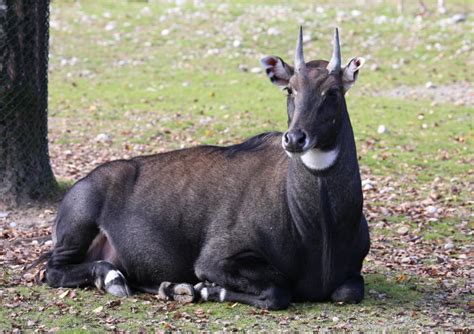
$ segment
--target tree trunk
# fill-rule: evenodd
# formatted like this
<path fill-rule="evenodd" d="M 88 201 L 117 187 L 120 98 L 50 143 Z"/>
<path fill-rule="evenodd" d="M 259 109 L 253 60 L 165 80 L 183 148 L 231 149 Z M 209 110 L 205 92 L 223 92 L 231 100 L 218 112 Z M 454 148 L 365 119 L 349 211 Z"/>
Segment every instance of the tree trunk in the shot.
<path fill-rule="evenodd" d="M 15 206 L 33 200 L 42 200 L 57 187 L 49 160 L 47 132 L 47 84 L 49 23 L 49 0 L 0 0 L 0 207 Z"/>

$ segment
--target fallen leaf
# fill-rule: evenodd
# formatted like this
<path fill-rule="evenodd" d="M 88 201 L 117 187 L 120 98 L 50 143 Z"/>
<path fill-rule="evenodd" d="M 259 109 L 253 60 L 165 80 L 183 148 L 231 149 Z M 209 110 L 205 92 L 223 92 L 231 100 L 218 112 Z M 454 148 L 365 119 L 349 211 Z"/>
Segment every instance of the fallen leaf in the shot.
<path fill-rule="evenodd" d="M 407 281 L 408 277 L 406 275 L 402 274 L 401 274 L 397 276 L 396 280 L 399 284 L 400 283 Z"/>
<path fill-rule="evenodd" d="M 69 294 L 70 290 L 67 290 L 65 291 L 58 296 L 60 297 L 58 298 L 63 299 Z"/>
<path fill-rule="evenodd" d="M 96 308 L 93 310 L 94 313 L 98 313 L 102 312 L 103 308 L 103 306 L 100 306 Z"/>

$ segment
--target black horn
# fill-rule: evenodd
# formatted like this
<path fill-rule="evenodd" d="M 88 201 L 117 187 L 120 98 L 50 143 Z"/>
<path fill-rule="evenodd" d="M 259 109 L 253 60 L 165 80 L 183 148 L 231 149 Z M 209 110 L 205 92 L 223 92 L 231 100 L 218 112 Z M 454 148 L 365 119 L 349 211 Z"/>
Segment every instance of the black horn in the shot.
<path fill-rule="evenodd" d="M 338 28 L 335 29 L 333 44 L 334 42 L 332 57 L 327 67 L 328 71 L 331 73 L 339 73 L 341 69 L 341 57 L 340 46 Z"/>
<path fill-rule="evenodd" d="M 301 25 L 300 27 L 299 36 L 297 42 L 295 57 L 295 69 L 297 73 L 299 73 L 305 69 L 306 65 L 304 60 L 303 47 L 303 33 Z"/>

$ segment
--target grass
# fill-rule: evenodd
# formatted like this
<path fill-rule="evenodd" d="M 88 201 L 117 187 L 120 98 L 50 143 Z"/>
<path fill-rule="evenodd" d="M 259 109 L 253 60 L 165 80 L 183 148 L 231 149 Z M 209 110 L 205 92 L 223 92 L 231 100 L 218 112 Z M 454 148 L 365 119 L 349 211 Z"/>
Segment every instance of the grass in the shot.
<path fill-rule="evenodd" d="M 362 6 L 353 1 L 339 1 L 336 9 L 329 1 L 288 3 L 273 1 L 234 1 L 177 7 L 170 2 L 150 1 L 52 1 L 49 109 L 52 146 L 64 152 L 84 142 L 90 152 L 103 149 L 92 140 L 100 133 L 108 133 L 113 139 L 112 148 L 121 153 L 126 145 L 144 145 L 146 154 L 198 144 L 230 144 L 264 131 L 273 130 L 285 131 L 286 125 L 285 95 L 273 87 L 263 73 L 251 73 L 265 53 L 279 55 L 291 64 L 298 25 L 302 23 L 312 40 L 304 46 L 306 58 L 328 59 L 332 29 L 337 24 L 341 30 L 343 57 L 364 56 L 368 61 L 357 83 L 347 95 L 347 103 L 355 132 L 362 167 L 376 176 L 402 180 L 409 176 L 408 182 L 400 181 L 394 205 L 415 200 L 410 191 L 415 187 L 424 199 L 432 190 L 432 181 L 440 177 L 448 183 L 441 190 L 446 201 L 454 205 L 466 204 L 472 194 L 463 186 L 457 193 L 450 191 L 453 177 L 472 185 L 472 142 L 473 106 L 460 106 L 448 103 L 436 105 L 430 101 L 387 97 L 383 92 L 401 86 L 424 86 L 429 80 L 438 85 L 472 80 L 472 53 L 459 50 L 474 37 L 471 18 L 466 23 L 441 25 L 440 21 L 451 17 L 432 14 L 419 21 L 414 15 L 418 10 L 414 1 L 407 4 L 405 15 L 399 19 L 394 0 Z M 314 330 L 320 328 L 336 327 L 370 331 L 384 327 L 402 330 L 431 327 L 438 302 L 436 282 L 413 276 L 400 280 L 403 270 L 396 272 L 368 262 L 366 299 L 359 305 L 305 304 L 295 305 L 287 311 L 266 313 L 243 305 L 202 304 L 181 306 L 161 303 L 149 295 L 121 301 L 93 290 L 74 290 L 75 297 L 60 297 L 65 290 L 53 290 L 46 287 L 2 287 L 4 300 L 14 300 L 19 304 L 3 305 L 0 311 L 0 329 L 21 328 L 25 330 L 42 327 L 89 332 L 115 328 L 134 331 L 144 328 L 230 330 Z M 457 225 L 467 217 L 457 216 L 426 224 L 420 232 L 425 239 L 441 242 L 448 237 L 466 245 L 470 238 L 457 231 Z M 400 213 L 388 217 L 388 223 L 394 225 L 406 222 L 414 229 L 419 223 Z M 469 10 L 468 1 L 448 1 L 450 14 Z M 373 237 L 397 235 L 391 230 L 373 231 Z M 61 189 L 66 188 L 74 181 L 59 174 Z M 382 123 L 389 130 L 383 134 L 376 133 Z M 373 203 L 378 209 L 388 203 L 381 201 Z M 435 8 L 435 1 L 425 1 L 430 8 Z M 269 29 L 278 29 L 279 35 L 269 34 Z M 355 16 L 352 10 L 361 10 L 361 16 Z M 239 47 L 233 47 L 235 40 L 241 41 Z M 457 305 L 451 312 L 462 312 Z"/>
<path fill-rule="evenodd" d="M 107 2 L 78 4 L 59 2 L 53 9 L 53 17 L 69 29 L 53 29 L 50 90 L 51 116 L 74 120 L 91 118 L 94 122 L 91 136 L 103 132 L 113 133 L 118 129 L 132 129 L 133 136 L 117 136 L 116 146 L 128 141 L 135 143 L 152 143 L 161 127 L 170 130 L 172 134 L 191 137 L 198 143 L 234 142 L 259 132 L 270 130 L 284 130 L 286 121 L 285 104 L 282 94 L 266 80 L 263 74 L 256 75 L 239 71 L 240 63 L 250 68 L 259 66 L 258 59 L 263 54 L 274 53 L 291 62 L 297 22 L 279 17 L 256 23 L 256 27 L 239 22 L 254 9 L 257 21 L 265 10 L 271 10 L 272 5 L 262 4 L 253 6 L 243 3 L 228 4 L 229 9 L 221 14 L 218 6 L 209 4 L 202 10 L 208 17 L 189 20 L 198 9 L 190 5 L 184 7 L 182 16 L 166 14 L 166 6 L 149 5 L 151 15 L 141 15 L 144 3 L 124 2 L 114 6 Z M 432 105 L 427 101 L 398 100 L 364 95 L 377 88 L 387 89 L 401 85 L 422 85 L 429 80 L 438 84 L 469 80 L 463 66 L 469 62 L 467 51 L 456 57 L 452 56 L 467 36 L 456 24 L 440 30 L 437 24 L 438 17 L 427 18 L 418 28 L 411 26 L 408 36 L 400 35 L 400 27 L 395 24 L 374 25 L 375 18 L 385 14 L 391 21 L 398 17 L 393 6 L 376 6 L 355 19 L 345 19 L 340 23 L 344 55 L 361 55 L 370 58 L 368 64 L 379 64 L 380 71 L 363 70 L 359 81 L 347 98 L 357 138 L 361 141 L 370 137 L 379 141 L 375 151 L 363 156 L 364 162 L 377 173 L 387 174 L 399 171 L 399 160 L 411 167 L 430 168 L 424 177 L 430 178 L 444 170 L 454 174 L 466 172 L 470 167 L 453 160 L 439 161 L 437 148 L 464 154 L 472 153 L 472 147 L 455 142 L 456 137 L 469 137 L 472 108 L 449 105 Z M 331 34 L 330 19 L 337 14 L 328 6 L 322 20 L 311 20 L 305 5 L 286 6 L 290 12 L 304 13 L 306 30 L 315 40 L 305 46 L 307 55 L 328 58 Z M 275 26 L 282 32 L 277 38 L 254 32 Z M 436 41 L 443 44 L 446 52 L 427 51 L 425 46 Z M 380 152 L 389 148 L 397 159 L 379 160 Z M 381 123 L 390 130 L 390 136 L 378 136 L 376 130 Z M 76 66 L 60 66 L 61 59 L 78 58 Z M 60 138 L 62 144 L 80 140 L 71 135 Z M 403 151 L 402 146 L 411 143 L 418 154 Z M 167 148 L 179 148 L 182 143 L 165 140 Z M 429 59 L 442 56 L 456 61 L 433 62 Z M 393 53 L 391 43 L 394 38 L 402 51 Z M 408 14 L 402 24 L 414 24 L 415 18 Z M 242 46 L 237 49 L 232 47 L 233 38 L 241 40 Z M 395 70 L 390 67 L 401 59 L 405 65 Z M 94 74 L 92 78 L 80 76 L 84 69 Z M 213 121 L 201 125 L 198 121 L 210 116 Z M 103 30 L 111 21 L 116 27 L 112 31 Z M 85 26 L 78 17 L 85 17 L 92 22 Z M 210 56 L 207 50 L 220 49 L 219 54 Z M 350 5 L 340 7 L 350 17 Z M 464 8 L 463 1 L 451 5 L 455 8 Z M 170 35 L 162 36 L 160 31 L 170 29 Z M 416 60 L 417 54 L 426 57 L 426 61 Z M 233 29 L 232 33 L 222 31 L 221 27 Z M 379 41 L 374 46 L 366 39 Z M 202 34 L 210 34 L 213 38 L 203 38 Z M 118 67 L 119 62 L 130 62 Z M 157 19 L 165 14 L 163 22 Z M 251 38 L 257 34 L 257 42 Z"/>
<path fill-rule="evenodd" d="M 138 331 L 142 328 L 151 328 L 191 330 L 205 329 L 213 331 L 228 330 L 268 330 L 304 328 L 311 329 L 323 328 L 328 325 L 351 326 L 352 329 L 377 329 L 385 320 L 374 316 L 376 311 L 382 309 L 386 315 L 396 320 L 390 328 L 409 329 L 421 323 L 428 323 L 429 319 L 421 314 L 407 314 L 406 309 L 415 309 L 422 307 L 424 299 L 436 291 L 418 291 L 412 279 L 400 284 L 393 278 L 378 274 L 371 274 L 366 277 L 367 298 L 359 305 L 309 304 L 299 304 L 291 307 L 288 311 L 268 312 L 255 309 L 246 305 L 205 303 L 183 305 L 165 304 L 149 296 L 140 295 L 136 298 L 121 299 L 92 290 L 76 289 L 72 291 L 64 289 L 52 289 L 45 287 L 20 287 L 13 289 L 14 297 L 8 295 L 10 291 L 6 290 L 7 298 L 17 300 L 21 307 L 6 305 L 0 313 L 0 328 L 16 327 L 25 329 L 40 328 L 61 328 L 61 330 L 77 330 L 94 331 L 106 328 L 111 329 Z M 401 326 L 395 325 L 399 321 Z M 29 320 L 30 325 L 25 327 Z"/>
<path fill-rule="evenodd" d="M 429 224 L 424 234 L 424 238 L 428 240 L 436 240 L 442 238 L 442 237 L 449 238 L 456 242 L 469 242 L 469 237 L 463 233 L 459 232 L 457 226 L 459 222 L 456 220 L 448 220 L 441 222 L 437 222 Z"/>
<path fill-rule="evenodd" d="M 448 151 L 454 156 L 463 156 L 473 150 L 471 147 L 464 145 L 455 139 L 460 137 L 469 138 L 471 129 L 468 122 L 472 117 L 472 108 L 456 107 L 449 105 L 432 106 L 425 101 L 410 101 L 385 98 L 361 97 L 351 97 L 347 103 L 355 110 L 351 114 L 353 124 L 356 129 L 356 135 L 360 142 L 371 138 L 377 142 L 373 152 L 362 157 L 362 162 L 368 166 L 376 173 L 390 175 L 407 172 L 400 169 L 400 165 L 407 165 L 408 169 L 414 169 L 421 166 L 424 170 L 420 177 L 423 177 L 425 182 L 431 180 L 437 175 L 458 175 L 469 172 L 470 166 L 466 163 L 458 163 L 456 159 L 440 160 L 440 150 Z M 385 124 L 390 134 L 377 134 L 377 128 L 379 124 Z M 390 151 L 391 159 L 381 160 L 380 156 L 386 151 Z M 426 130 L 422 124 L 428 125 Z M 421 114 L 424 119 L 418 119 Z"/>

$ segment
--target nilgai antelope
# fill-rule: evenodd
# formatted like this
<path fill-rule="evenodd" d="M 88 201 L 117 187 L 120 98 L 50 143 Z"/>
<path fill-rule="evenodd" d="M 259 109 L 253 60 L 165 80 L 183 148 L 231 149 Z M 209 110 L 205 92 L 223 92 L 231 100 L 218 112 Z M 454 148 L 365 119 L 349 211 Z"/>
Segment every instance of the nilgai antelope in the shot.
<path fill-rule="evenodd" d="M 362 262 L 369 249 L 369 236 L 367 223 L 362 212 L 363 200 L 355 143 L 344 95 L 354 83 L 364 62 L 363 58 L 353 58 L 345 67 L 341 66 L 339 38 L 337 28 L 334 37 L 334 50 L 330 61 L 319 60 L 304 62 L 302 32 L 300 28 L 294 67 L 275 56 L 268 56 L 260 60 L 271 82 L 287 91 L 288 130 L 284 133 L 275 132 L 260 134 L 240 144 L 226 147 L 202 146 L 159 154 L 109 162 L 98 167 L 69 190 L 60 206 L 53 230 L 54 248 L 47 264 L 46 281 L 51 287 L 75 287 L 93 285 L 117 296 L 128 296 L 134 291 L 157 293 L 164 298 L 186 301 L 227 301 L 244 303 L 267 309 L 285 309 L 292 302 L 331 300 L 335 302 L 358 303 L 364 298 L 364 283 L 361 273 Z"/>

